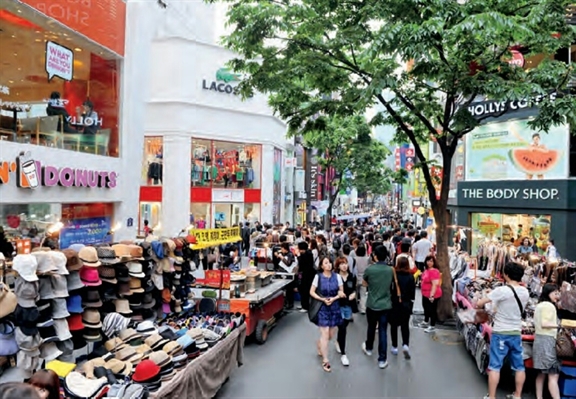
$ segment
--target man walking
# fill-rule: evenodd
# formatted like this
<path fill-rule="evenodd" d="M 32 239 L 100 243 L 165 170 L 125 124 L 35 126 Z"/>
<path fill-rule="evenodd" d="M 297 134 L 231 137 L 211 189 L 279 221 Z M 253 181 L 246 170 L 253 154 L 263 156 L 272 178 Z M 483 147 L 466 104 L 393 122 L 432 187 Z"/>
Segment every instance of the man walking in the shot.
<path fill-rule="evenodd" d="M 433 245 L 427 237 L 428 235 L 426 231 L 422 231 L 420 235 L 421 235 L 421 239 L 412 245 L 412 254 L 416 264 L 419 270 L 423 273 L 426 267 L 425 263 L 425 259 L 430 253 Z"/>
<path fill-rule="evenodd" d="M 249 256 L 250 246 L 250 238 L 251 234 L 250 223 L 246 222 L 242 228 L 241 230 L 242 246 L 242 252 L 244 252 L 245 256 Z"/>
<path fill-rule="evenodd" d="M 391 287 L 393 279 L 393 268 L 385 263 L 388 258 L 388 251 L 382 244 L 373 249 L 373 256 L 376 258 L 377 262 L 366 269 L 363 276 L 363 285 L 367 288 L 368 296 L 366 306 L 366 312 L 368 324 L 367 336 L 366 340 L 362 345 L 363 352 L 368 356 L 372 356 L 372 352 L 374 343 L 377 325 L 379 338 L 378 351 L 378 365 L 380 369 L 384 369 L 388 366 L 387 357 L 387 339 L 388 317 L 392 308 L 391 291 Z"/>

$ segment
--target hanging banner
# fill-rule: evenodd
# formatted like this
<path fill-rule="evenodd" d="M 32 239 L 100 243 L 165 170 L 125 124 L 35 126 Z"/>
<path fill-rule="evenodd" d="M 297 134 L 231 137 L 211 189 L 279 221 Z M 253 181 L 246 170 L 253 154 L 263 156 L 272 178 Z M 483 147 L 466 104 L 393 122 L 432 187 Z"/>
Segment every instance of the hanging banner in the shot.
<path fill-rule="evenodd" d="M 76 219 L 72 220 L 65 225 L 60 232 L 60 248 L 63 249 L 69 248 L 73 244 L 78 244 L 91 245 L 108 243 L 112 242 L 112 235 L 108 234 L 111 230 L 111 221 L 110 217 L 98 217 L 92 218 Z"/>
<path fill-rule="evenodd" d="M 239 227 L 233 227 L 235 228 L 211 229 L 191 229 L 189 233 L 195 237 L 198 243 L 193 244 L 193 249 L 201 249 L 220 245 L 230 243 L 240 242 L 241 240 Z"/>

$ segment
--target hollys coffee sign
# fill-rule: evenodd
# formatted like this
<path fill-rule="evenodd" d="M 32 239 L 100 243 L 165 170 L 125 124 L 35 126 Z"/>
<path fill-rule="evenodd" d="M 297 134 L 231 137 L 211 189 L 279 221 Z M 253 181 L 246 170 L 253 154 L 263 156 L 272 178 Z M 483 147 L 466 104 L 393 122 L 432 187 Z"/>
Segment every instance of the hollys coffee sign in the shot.
<path fill-rule="evenodd" d="M 116 187 L 117 183 L 118 173 L 111 171 L 103 171 L 80 168 L 64 167 L 58 167 L 50 165 L 46 165 L 34 158 L 30 152 L 21 152 L 19 156 L 13 161 L 0 161 L 0 185 L 8 184 L 14 179 L 18 187 L 26 189 L 35 189 L 41 186 L 46 187 L 53 187 L 58 186 L 62 187 L 97 188 L 106 188 L 111 189 Z"/>

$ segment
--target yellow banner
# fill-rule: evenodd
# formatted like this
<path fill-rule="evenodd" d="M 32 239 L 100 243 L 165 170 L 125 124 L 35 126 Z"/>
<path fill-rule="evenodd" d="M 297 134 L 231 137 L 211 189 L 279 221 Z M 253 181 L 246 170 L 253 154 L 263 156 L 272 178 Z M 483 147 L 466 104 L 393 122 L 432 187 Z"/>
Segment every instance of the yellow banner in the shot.
<path fill-rule="evenodd" d="M 427 195 L 426 183 L 424 178 L 424 174 L 422 173 L 421 169 L 417 168 L 418 169 L 414 169 L 413 193 L 413 197 L 417 198 L 418 197 L 427 197 L 428 193 Z"/>
<path fill-rule="evenodd" d="M 192 245 L 193 249 L 202 249 L 229 243 L 233 243 L 241 241 L 240 232 L 240 227 L 233 227 L 235 228 L 211 229 L 191 229 L 189 233 L 195 237 L 198 243 Z"/>

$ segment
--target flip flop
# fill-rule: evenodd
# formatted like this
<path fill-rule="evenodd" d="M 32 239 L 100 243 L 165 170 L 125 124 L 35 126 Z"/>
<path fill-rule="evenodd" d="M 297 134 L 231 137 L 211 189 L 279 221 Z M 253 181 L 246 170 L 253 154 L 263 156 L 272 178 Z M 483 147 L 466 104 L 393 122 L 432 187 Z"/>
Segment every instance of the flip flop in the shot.
<path fill-rule="evenodd" d="M 322 365 L 323 370 L 326 372 L 331 372 L 331 367 L 329 362 L 323 362 Z"/>

